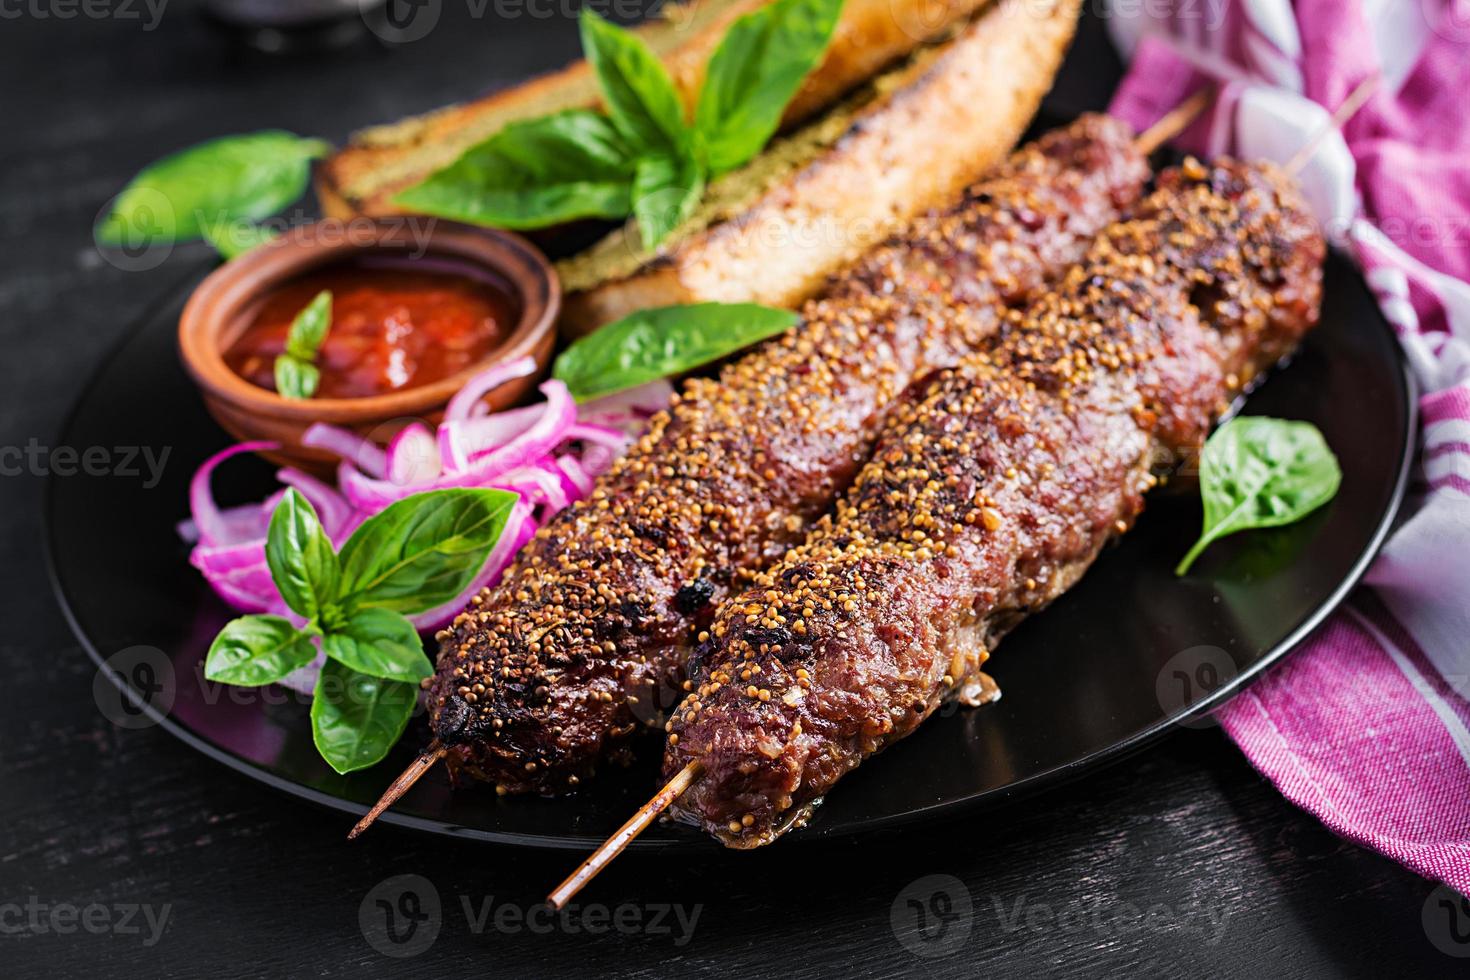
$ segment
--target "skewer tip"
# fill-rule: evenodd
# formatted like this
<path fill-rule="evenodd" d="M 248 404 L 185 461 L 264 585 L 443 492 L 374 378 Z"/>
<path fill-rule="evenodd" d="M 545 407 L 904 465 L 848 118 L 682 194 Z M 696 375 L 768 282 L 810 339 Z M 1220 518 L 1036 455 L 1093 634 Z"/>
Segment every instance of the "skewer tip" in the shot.
<path fill-rule="evenodd" d="M 1349 93 L 1330 118 L 1312 138 L 1295 153 L 1282 169 L 1289 176 L 1295 176 L 1310 160 L 1321 145 L 1330 134 L 1340 130 L 1364 105 L 1377 89 L 1381 76 L 1371 75 L 1366 77 Z"/>
<path fill-rule="evenodd" d="M 429 770 L 436 763 L 446 754 L 447 749 L 442 746 L 432 746 L 416 758 L 393 782 L 363 818 L 357 822 L 347 835 L 348 840 L 354 840 L 371 825 Z"/>
<path fill-rule="evenodd" d="M 625 849 L 664 810 L 696 781 L 703 771 L 702 763 L 696 760 L 691 762 L 672 778 L 621 827 L 580 864 L 577 869 L 549 894 L 547 901 L 552 908 L 559 911 L 594 877 Z"/>
<path fill-rule="evenodd" d="M 1172 109 L 1136 138 L 1135 146 L 1142 154 L 1147 156 L 1178 135 L 1206 109 L 1214 94 L 1213 86 L 1207 86 L 1196 91 L 1181 103 Z"/>

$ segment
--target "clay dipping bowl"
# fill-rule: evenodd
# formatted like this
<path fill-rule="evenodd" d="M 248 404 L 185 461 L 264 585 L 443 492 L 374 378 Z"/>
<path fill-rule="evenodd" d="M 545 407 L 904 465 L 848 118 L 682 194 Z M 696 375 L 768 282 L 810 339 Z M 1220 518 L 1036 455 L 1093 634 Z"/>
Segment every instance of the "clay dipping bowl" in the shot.
<path fill-rule="evenodd" d="M 224 429 L 240 441 L 266 440 L 278 443 L 281 449 L 263 454 L 274 461 L 325 472 L 337 458 L 300 443 L 303 433 L 318 421 L 344 427 L 383 444 L 410 422 L 438 423 L 449 399 L 475 374 L 495 364 L 530 355 L 537 361 L 537 373 L 507 382 L 485 396 L 493 411 L 512 406 L 526 395 L 544 374 L 555 344 L 555 324 L 561 300 L 557 276 L 545 257 L 525 240 L 513 234 L 424 219 L 391 218 L 378 220 L 359 219 L 348 223 L 325 221 L 291 232 L 222 265 L 202 282 L 188 301 L 180 321 L 178 339 L 182 361 L 202 393 L 207 410 Z M 512 312 L 502 343 L 475 364 L 451 376 L 425 385 L 365 397 L 286 399 L 237 375 L 225 362 L 224 353 L 250 325 L 265 300 L 277 287 L 324 267 L 353 262 L 424 271 L 455 271 L 490 284 L 505 294 Z"/>

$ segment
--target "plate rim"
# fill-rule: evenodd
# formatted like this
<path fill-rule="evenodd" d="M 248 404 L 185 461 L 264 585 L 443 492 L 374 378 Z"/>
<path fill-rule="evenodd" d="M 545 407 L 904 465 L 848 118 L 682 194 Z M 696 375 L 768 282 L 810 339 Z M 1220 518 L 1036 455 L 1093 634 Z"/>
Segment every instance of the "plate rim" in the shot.
<path fill-rule="evenodd" d="M 811 845 L 889 830 L 905 830 L 917 823 L 937 822 L 1007 804 L 1063 785 L 1118 763 L 1182 728 L 1181 723 L 1207 714 L 1241 692 L 1250 682 L 1294 650 L 1339 609 L 1377 557 L 1400 515 L 1415 460 L 1419 419 L 1419 386 L 1393 328 L 1375 305 L 1376 321 L 1391 341 L 1397 385 L 1396 396 L 1404 407 L 1405 426 L 1400 435 L 1403 446 L 1388 503 L 1352 568 L 1315 609 L 1245 670 L 1203 699 L 1106 746 L 1046 770 L 962 798 L 913 807 L 900 813 L 856 818 L 834 828 L 815 827 L 794 837 Z M 284 795 L 353 817 L 365 815 L 368 807 L 279 775 L 216 744 L 144 701 L 140 706 L 153 724 L 207 757 Z M 390 810 L 380 816 L 378 823 L 453 839 L 557 851 L 586 851 L 592 838 L 491 830 Z M 41 504 L 44 552 L 48 584 L 70 630 L 90 660 L 125 697 L 132 693 L 126 681 L 106 667 L 106 660 L 81 625 L 60 576 L 55 550 L 55 474 L 47 475 Z M 58 425 L 58 440 L 71 431 L 87 392 L 124 347 L 156 317 L 180 300 L 180 290 L 212 266 L 202 262 L 141 311 L 95 361 Z M 674 838 L 637 838 L 628 849 L 644 853 L 722 850 L 712 839 L 687 827 L 690 832 Z M 1363 275 L 1347 253 L 1333 246 L 1327 260 L 1344 262 L 1360 281 Z"/>

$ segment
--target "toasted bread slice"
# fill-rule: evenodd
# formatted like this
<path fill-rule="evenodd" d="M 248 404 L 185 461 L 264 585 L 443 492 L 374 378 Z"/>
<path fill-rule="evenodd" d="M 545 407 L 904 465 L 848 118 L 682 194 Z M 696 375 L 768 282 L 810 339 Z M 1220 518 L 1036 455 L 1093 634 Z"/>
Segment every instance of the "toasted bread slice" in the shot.
<path fill-rule="evenodd" d="M 918 51 L 905 66 L 874 81 L 865 92 L 789 137 L 774 142 L 752 163 L 713 182 L 697 212 L 653 253 L 643 247 L 631 222 L 592 247 L 557 266 L 566 292 L 561 327 L 564 336 L 575 337 L 645 307 L 705 301 L 750 302 L 793 308 L 818 291 L 828 276 L 921 213 L 951 201 L 1014 146 L 1049 88 L 1074 31 L 1081 0 L 1007 0 L 966 23 L 951 40 Z"/>
<path fill-rule="evenodd" d="M 347 147 L 325 160 L 317 171 L 316 184 L 322 207 L 330 218 L 401 213 L 392 196 L 454 161 L 464 151 L 514 121 L 598 104 L 595 79 L 586 62 L 577 62 L 564 69 L 465 104 L 355 133 Z M 810 75 L 787 108 L 784 119 L 787 126 L 805 120 L 926 41 L 941 36 L 953 24 L 968 17 L 990 0 L 847 0 L 823 63 Z M 635 29 L 665 63 L 687 104 L 692 108 L 709 59 L 732 21 L 771 0 L 689 0 L 666 8 L 664 15 Z"/>

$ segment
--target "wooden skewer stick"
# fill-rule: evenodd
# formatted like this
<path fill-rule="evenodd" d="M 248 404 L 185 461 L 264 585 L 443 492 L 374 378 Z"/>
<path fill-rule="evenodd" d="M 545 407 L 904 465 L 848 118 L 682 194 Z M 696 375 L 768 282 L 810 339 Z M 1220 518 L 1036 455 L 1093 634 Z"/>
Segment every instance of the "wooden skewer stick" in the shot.
<path fill-rule="evenodd" d="M 694 783 L 703 769 L 697 761 L 689 764 L 667 784 L 551 894 L 549 900 L 554 907 L 560 908 L 647 827 L 653 819 Z M 1141 154 L 1147 155 L 1178 134 L 1206 108 L 1213 93 L 1207 88 L 1198 91 L 1168 113 L 1137 138 L 1136 145 Z M 446 753 L 444 747 L 430 748 L 398 776 L 368 813 L 357 823 L 348 835 L 349 839 L 356 838 L 393 804 Z"/>
<path fill-rule="evenodd" d="M 547 898 L 552 908 L 560 910 L 597 874 L 626 848 L 628 844 L 652 823 L 655 818 L 696 781 L 703 771 L 702 764 L 697 760 L 691 762 L 671 779 L 620 828 L 594 852 L 564 881 Z"/>
<path fill-rule="evenodd" d="M 1355 87 L 1344 100 L 1328 121 L 1284 166 L 1285 173 L 1290 176 L 1295 176 L 1308 162 L 1329 135 L 1340 130 L 1366 102 L 1376 90 L 1381 76 L 1371 75 L 1366 78 Z"/>
<path fill-rule="evenodd" d="M 667 783 L 548 896 L 548 903 L 559 911 L 589 882 L 651 824 L 656 817 L 698 780 L 703 771 L 702 763 L 697 760 L 691 762 Z M 1159 120 L 1136 140 L 1135 145 L 1141 154 L 1147 155 L 1180 132 L 1207 107 L 1212 93 L 1207 87 L 1198 91 Z"/>
<path fill-rule="evenodd" d="M 1135 147 L 1142 155 L 1147 156 L 1151 154 L 1165 143 L 1179 134 L 1205 110 L 1214 94 L 1211 87 L 1206 87 L 1197 91 L 1158 120 L 1135 139 Z"/>
<path fill-rule="evenodd" d="M 694 783 L 701 771 L 700 764 L 694 761 L 677 775 L 574 872 L 549 898 L 558 909 L 616 856 L 651 823 L 653 819 Z M 1177 135 L 1207 107 L 1213 94 L 1211 89 L 1204 87 L 1162 117 L 1137 138 L 1134 144 L 1141 154 L 1148 155 Z M 356 838 L 403 795 L 426 772 L 446 754 L 446 748 L 430 748 L 396 778 L 380 799 L 349 833 L 349 839 Z M 1378 82 L 1377 76 L 1371 76 L 1354 89 L 1333 116 L 1331 122 L 1294 156 L 1284 169 L 1290 176 L 1301 168 L 1329 134 L 1342 126 L 1370 97 Z"/>
<path fill-rule="evenodd" d="M 354 839 L 370 826 L 378 817 L 392 805 L 448 752 L 444 746 L 431 746 L 403 771 L 393 782 L 368 812 L 352 829 L 347 836 L 349 840 Z"/>
<path fill-rule="evenodd" d="M 550 904 L 559 910 L 652 822 L 654 818 L 697 781 L 702 772 L 702 764 L 697 760 L 690 763 L 674 777 L 547 897 Z M 1148 154 L 1179 133 L 1207 106 L 1212 93 L 1203 88 L 1171 111 L 1138 137 L 1135 145 L 1142 154 Z M 1327 135 L 1343 126 L 1368 99 L 1376 87 L 1378 79 L 1374 76 L 1359 84 L 1336 111 L 1328 125 L 1294 156 L 1284 169 L 1293 175 L 1310 157 Z"/>

